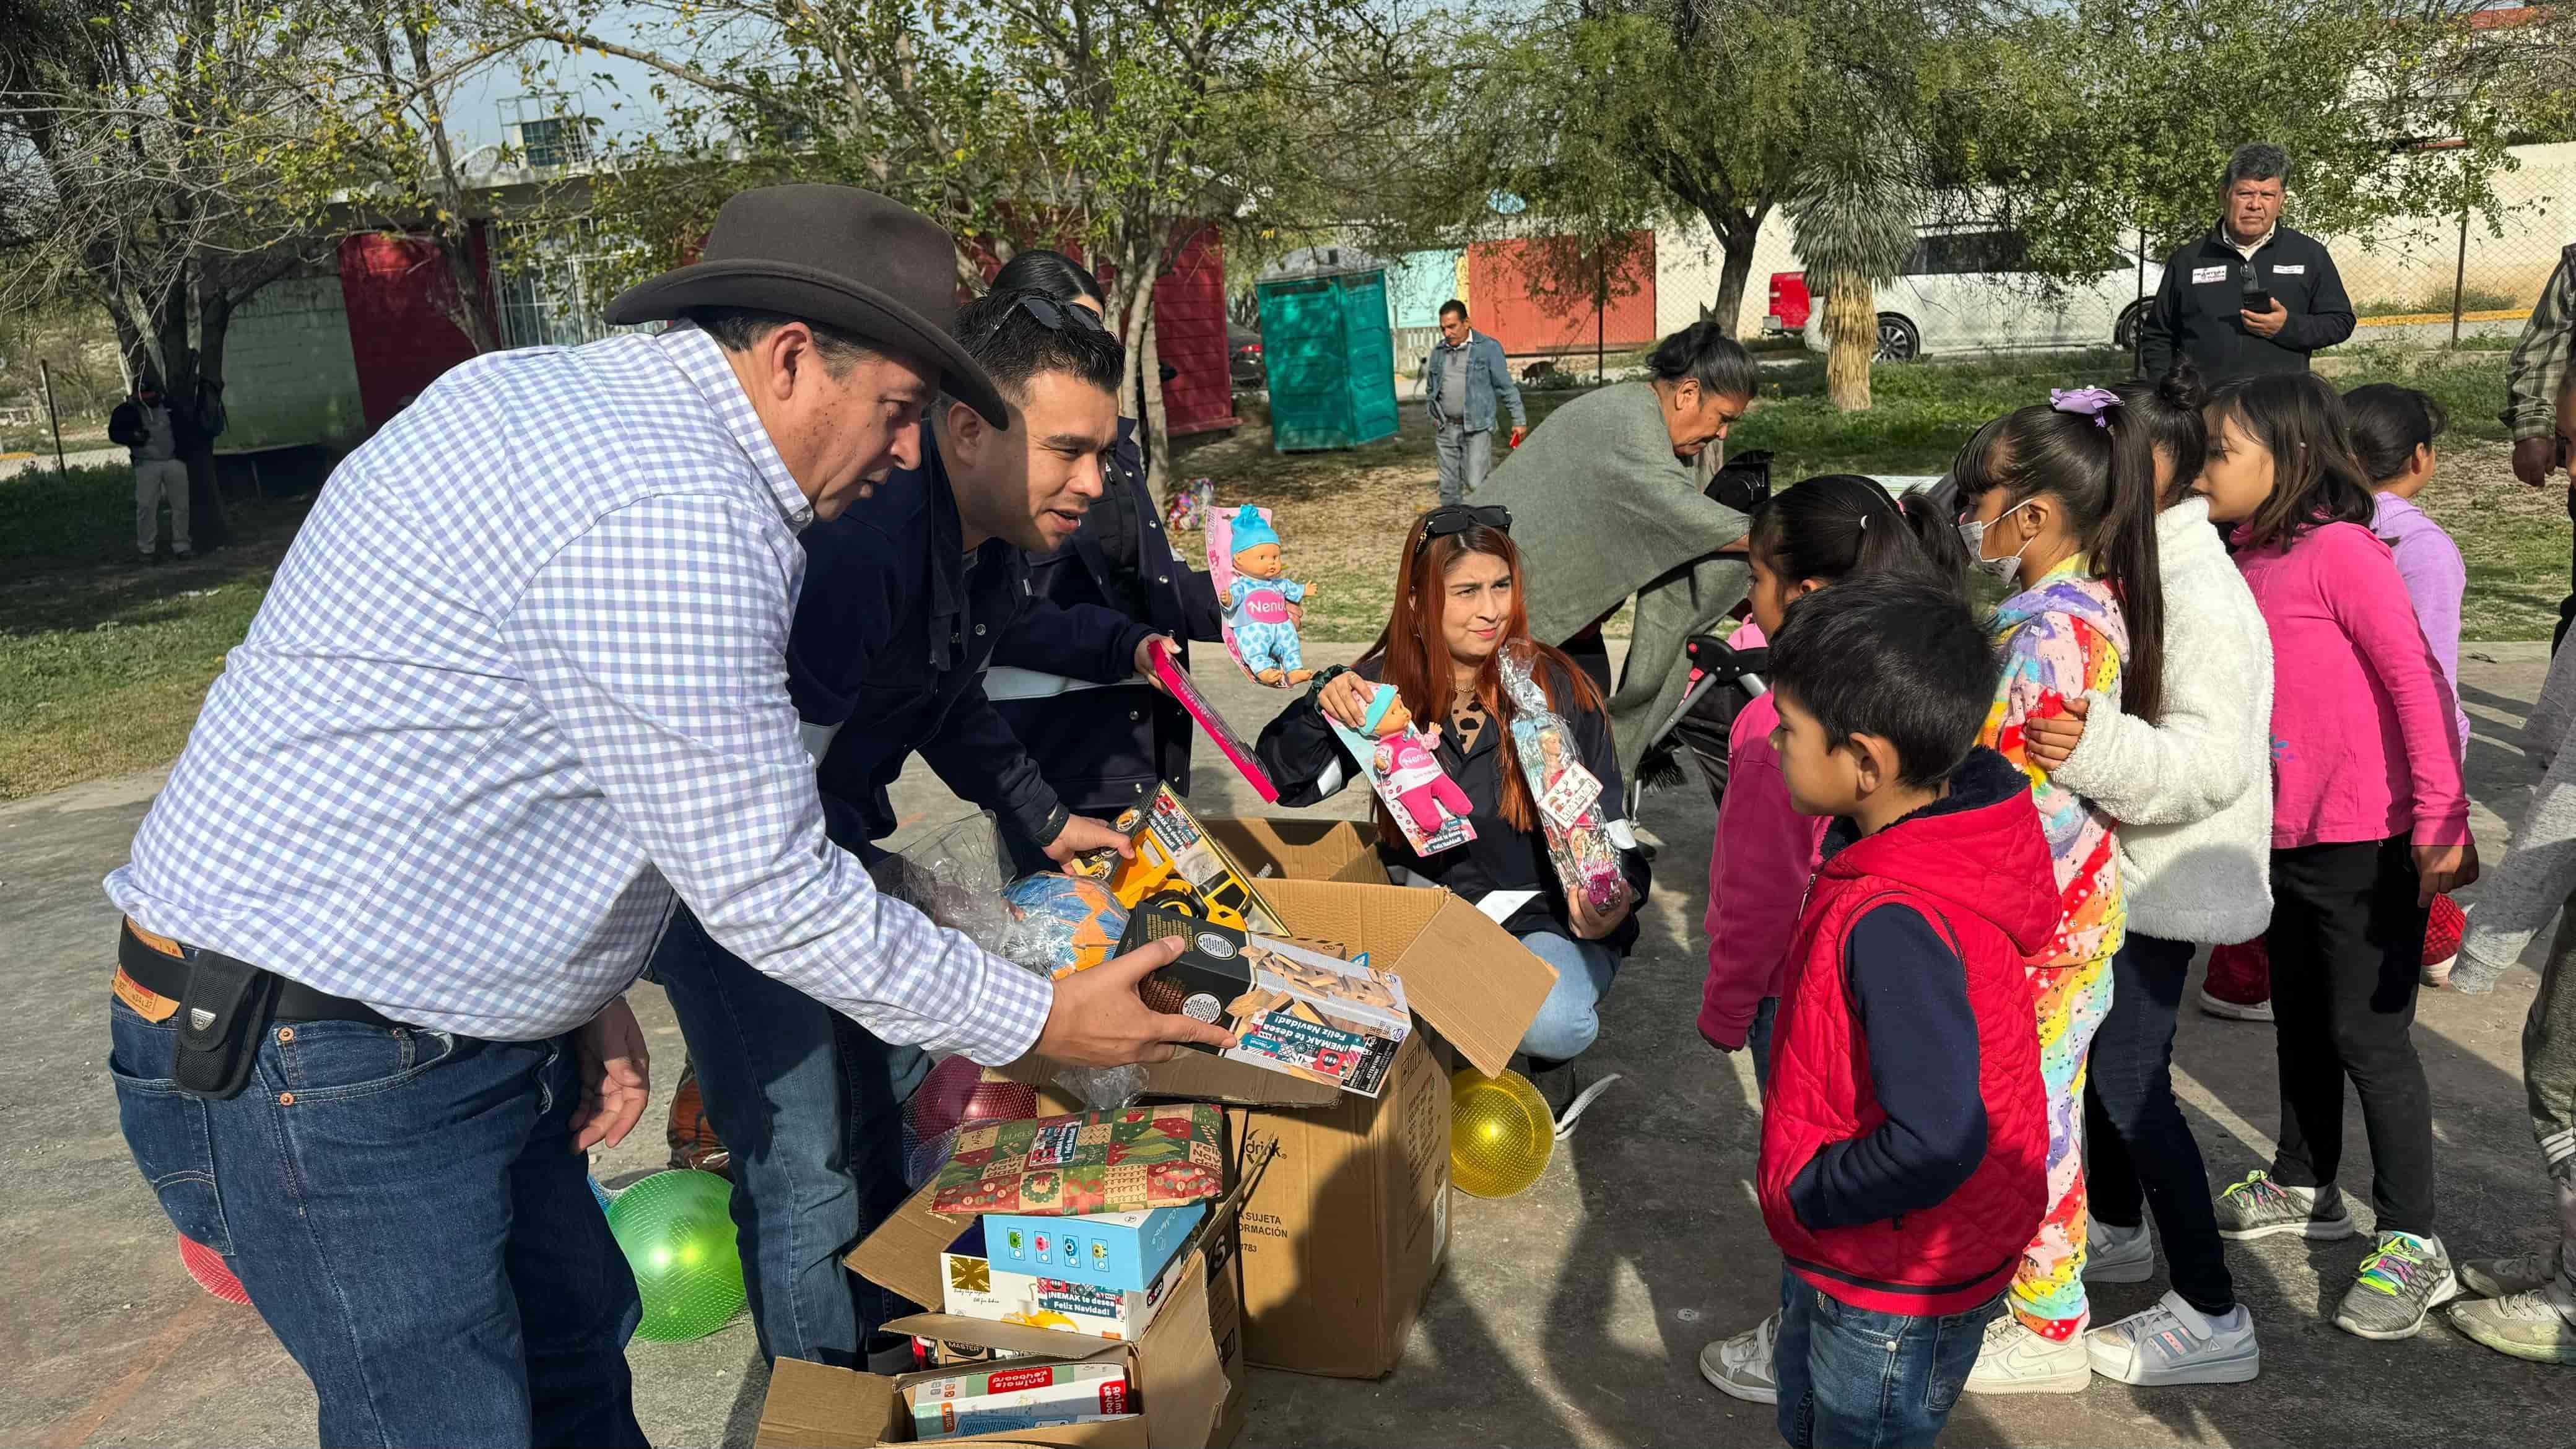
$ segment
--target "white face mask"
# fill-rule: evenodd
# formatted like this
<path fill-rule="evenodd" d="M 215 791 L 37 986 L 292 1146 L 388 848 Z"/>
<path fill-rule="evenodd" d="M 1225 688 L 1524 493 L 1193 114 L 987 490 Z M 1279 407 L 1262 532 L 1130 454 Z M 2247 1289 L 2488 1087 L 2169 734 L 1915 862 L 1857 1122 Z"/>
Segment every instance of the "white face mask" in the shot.
<path fill-rule="evenodd" d="M 2002 582 L 2012 582 L 2019 574 L 2022 555 L 2030 544 L 2026 538 L 2013 554 L 2000 557 L 1987 557 L 1983 552 L 1983 540 L 1988 530 L 2011 516 L 2028 504 L 2026 503 L 2008 508 L 1991 521 L 1968 521 L 1957 525 L 1958 532 L 1974 566 Z"/>

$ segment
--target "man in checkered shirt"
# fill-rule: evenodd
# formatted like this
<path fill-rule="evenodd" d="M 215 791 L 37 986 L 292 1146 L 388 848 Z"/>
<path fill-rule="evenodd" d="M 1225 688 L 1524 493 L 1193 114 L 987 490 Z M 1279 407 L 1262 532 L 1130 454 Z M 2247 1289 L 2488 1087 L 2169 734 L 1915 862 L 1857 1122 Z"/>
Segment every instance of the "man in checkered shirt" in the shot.
<path fill-rule="evenodd" d="M 700 321 L 661 336 L 489 355 L 454 369 L 335 471 L 108 893 L 123 912 L 110 1061 L 129 1148 L 180 1233 L 221 1253 L 316 1387 L 323 1443 L 640 1443 L 622 1350 L 641 1313 L 632 1278 L 590 1195 L 581 1153 L 625 1136 L 646 1103 L 645 1044 L 622 998 L 678 898 L 730 953 L 895 1042 L 955 1050 L 992 1065 L 1032 1052 L 1094 1065 L 1163 1058 L 1175 1042 L 1222 1043 L 1215 1028 L 1146 1010 L 1133 984 L 1173 953 L 1151 948 L 1053 986 L 877 894 L 853 857 L 831 844 L 788 682 L 786 648 L 805 563 L 796 535 L 917 461 L 917 422 L 940 389 L 1007 429 L 1009 407 L 952 338 L 954 246 L 942 230 L 882 197 L 841 187 L 795 186 L 743 192 L 722 209 L 699 262 L 634 288 L 611 316 Z"/>

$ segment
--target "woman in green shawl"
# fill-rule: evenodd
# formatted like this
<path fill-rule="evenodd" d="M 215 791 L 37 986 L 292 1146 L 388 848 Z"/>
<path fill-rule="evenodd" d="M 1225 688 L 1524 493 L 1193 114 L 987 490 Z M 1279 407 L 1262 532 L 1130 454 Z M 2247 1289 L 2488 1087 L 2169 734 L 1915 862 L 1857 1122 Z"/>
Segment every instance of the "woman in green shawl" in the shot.
<path fill-rule="evenodd" d="M 1565 404 L 1546 418 L 1494 473 L 1478 498 L 1510 509 L 1514 538 L 1527 562 L 1527 608 L 1532 636 L 1567 650 L 1604 684 L 1620 769 L 1631 780 L 1654 732 L 1670 720 L 1685 690 L 1684 647 L 1691 634 L 1708 631 L 1744 598 L 1750 579 L 1741 553 L 1719 553 L 1744 537 L 1746 516 L 1703 495 L 1701 462 L 1751 404 L 1759 373 L 1744 349 L 1706 319 L 1663 339 L 1647 359 L 1648 378 L 1603 388 Z M 1616 690 L 1608 690 L 1606 653 L 1596 631 L 1633 596 L 1637 600 L 1624 672 Z"/>

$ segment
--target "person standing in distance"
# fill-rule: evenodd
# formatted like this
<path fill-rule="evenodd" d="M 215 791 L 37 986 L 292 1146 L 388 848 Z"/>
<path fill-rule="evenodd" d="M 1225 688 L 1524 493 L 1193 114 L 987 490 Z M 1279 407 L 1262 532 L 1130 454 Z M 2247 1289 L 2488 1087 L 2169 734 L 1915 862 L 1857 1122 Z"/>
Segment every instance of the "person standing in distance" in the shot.
<path fill-rule="evenodd" d="M 1528 431 L 1525 408 L 1500 342 L 1471 328 L 1465 303 L 1451 298 L 1440 309 L 1440 336 L 1424 366 L 1427 407 L 1435 428 L 1440 503 L 1454 506 L 1477 491 L 1494 467 L 1492 441 L 1498 398 L 1514 420 L 1507 446 L 1517 448 Z"/>
<path fill-rule="evenodd" d="M 2221 177 L 2222 216 L 2211 231 L 2183 246 L 2170 256 L 2156 297 L 2140 323 L 2139 373 L 2158 380 L 2171 371 L 2177 356 L 2190 359 L 2207 385 L 2253 375 L 2309 371 L 2311 354 L 2349 339 L 2356 323 L 2353 309 L 2325 244 L 2280 223 L 2290 162 L 2281 147 L 2257 141 L 2237 148 Z"/>

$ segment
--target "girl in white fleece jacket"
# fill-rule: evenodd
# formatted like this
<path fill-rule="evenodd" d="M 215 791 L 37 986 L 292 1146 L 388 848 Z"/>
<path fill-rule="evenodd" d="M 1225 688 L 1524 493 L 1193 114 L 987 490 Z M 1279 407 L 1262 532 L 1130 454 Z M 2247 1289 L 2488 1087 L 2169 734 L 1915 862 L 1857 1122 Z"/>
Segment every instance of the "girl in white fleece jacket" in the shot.
<path fill-rule="evenodd" d="M 2165 687 L 2160 719 L 2152 726 L 2097 696 L 2070 703 L 2068 716 L 2026 724 L 2031 759 L 2115 818 L 2120 877 L 2127 895 L 2128 935 L 2114 960 L 2114 1002 L 2094 1041 L 2086 1095 L 2091 1256 L 2086 1275 L 2095 1282 L 2143 1282 L 2153 1274 L 2153 1253 L 2142 1218 L 2151 1205 L 2166 1251 L 2172 1288 L 2155 1306 L 2086 1336 L 2093 1371 L 2135 1385 L 2233 1383 L 2256 1377 L 2259 1351 L 2249 1313 L 2238 1300 L 2225 1262 L 2202 1156 L 2173 1094 L 2170 1071 L 2176 1016 L 2196 944 L 2242 941 L 2263 933 L 2270 915 L 2272 657 L 2268 630 L 2193 485 L 2205 450 L 2199 385 L 2185 371 L 2156 387 L 2132 383 L 2119 388 L 2131 416 L 2149 427 L 2158 462 L 2158 557 L 2164 597 Z"/>

